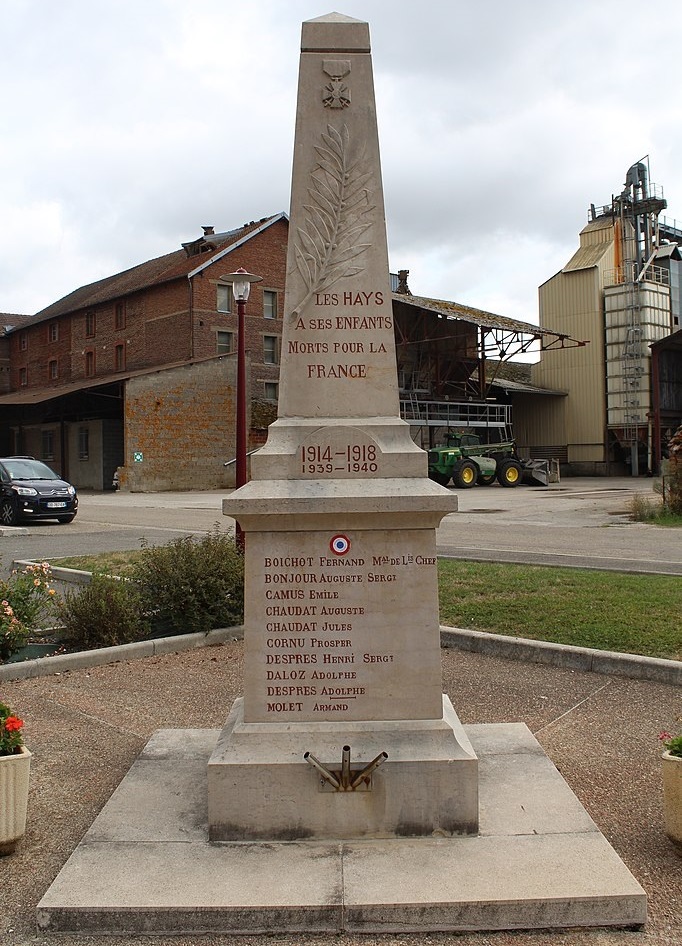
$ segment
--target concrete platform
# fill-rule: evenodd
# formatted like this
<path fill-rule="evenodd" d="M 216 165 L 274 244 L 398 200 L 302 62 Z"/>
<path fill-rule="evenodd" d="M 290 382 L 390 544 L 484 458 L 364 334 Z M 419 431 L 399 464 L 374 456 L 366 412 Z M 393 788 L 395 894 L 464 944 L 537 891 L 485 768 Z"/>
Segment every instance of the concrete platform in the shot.
<path fill-rule="evenodd" d="M 332 932 L 448 931 L 642 925 L 646 919 L 646 896 L 524 724 L 473 725 L 465 728 L 479 759 L 480 833 L 474 837 L 329 842 L 233 842 L 215 845 L 207 841 L 207 764 L 220 730 L 160 730 L 155 733 L 37 907 L 38 929 L 55 933 L 181 933 Z"/>

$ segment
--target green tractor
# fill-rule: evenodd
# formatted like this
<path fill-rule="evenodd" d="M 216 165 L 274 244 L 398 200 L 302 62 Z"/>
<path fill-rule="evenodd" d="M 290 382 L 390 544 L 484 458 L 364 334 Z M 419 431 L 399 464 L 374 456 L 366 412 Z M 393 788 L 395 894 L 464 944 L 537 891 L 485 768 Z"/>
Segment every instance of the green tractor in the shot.
<path fill-rule="evenodd" d="M 516 487 L 523 479 L 526 466 L 533 464 L 531 480 L 546 484 L 548 481 L 537 468 L 535 461 L 523 461 L 518 458 L 514 441 L 482 445 L 479 435 L 449 431 L 447 445 L 433 447 L 428 452 L 428 469 L 429 477 L 444 487 L 452 480 L 455 486 L 461 488 L 470 488 L 476 485 L 491 485 L 496 479 L 503 487 Z"/>

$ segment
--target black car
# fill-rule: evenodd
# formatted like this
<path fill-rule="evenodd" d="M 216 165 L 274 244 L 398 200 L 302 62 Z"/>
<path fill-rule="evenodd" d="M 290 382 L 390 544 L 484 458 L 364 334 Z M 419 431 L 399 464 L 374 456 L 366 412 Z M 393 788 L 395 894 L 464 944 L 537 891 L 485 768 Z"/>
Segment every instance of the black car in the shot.
<path fill-rule="evenodd" d="M 0 459 L 0 525 L 12 526 L 21 521 L 55 519 L 61 523 L 71 523 L 77 514 L 78 500 L 75 487 L 63 480 L 49 467 L 44 463 L 31 457 L 9 457 Z"/>

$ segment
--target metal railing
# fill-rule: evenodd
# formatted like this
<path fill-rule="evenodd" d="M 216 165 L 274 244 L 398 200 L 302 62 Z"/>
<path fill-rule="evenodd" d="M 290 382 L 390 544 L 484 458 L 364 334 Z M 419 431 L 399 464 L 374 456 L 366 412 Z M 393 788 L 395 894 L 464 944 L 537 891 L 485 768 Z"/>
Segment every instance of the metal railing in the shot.
<path fill-rule="evenodd" d="M 460 402 L 411 399 L 400 399 L 400 409 L 402 418 L 412 425 L 467 427 L 503 427 L 511 423 L 511 405 L 476 402 Z"/>
<path fill-rule="evenodd" d="M 626 262 L 621 266 L 605 272 L 604 277 L 604 286 L 608 287 L 638 282 L 652 282 L 668 286 L 670 282 L 670 274 L 667 269 L 652 265 L 646 266 L 638 274 L 636 262 Z"/>

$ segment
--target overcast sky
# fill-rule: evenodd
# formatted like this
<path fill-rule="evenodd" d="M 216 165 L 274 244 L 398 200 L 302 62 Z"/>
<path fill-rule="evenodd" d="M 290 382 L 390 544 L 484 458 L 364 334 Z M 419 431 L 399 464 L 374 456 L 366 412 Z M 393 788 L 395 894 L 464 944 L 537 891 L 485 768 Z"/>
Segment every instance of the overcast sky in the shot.
<path fill-rule="evenodd" d="M 457 301 L 530 322 L 537 322 L 537 287 L 571 258 L 590 203 L 605 204 L 622 189 L 628 167 L 648 154 L 652 181 L 663 187 L 670 216 L 682 221 L 682 99 L 677 71 L 682 47 L 682 2 L 648 6 L 639 0 L 419 0 L 347 0 L 335 5 L 303 0 L 0 0 L 0 312 L 33 313 L 77 288 L 174 249 L 200 235 L 202 224 L 224 230 L 289 208 L 289 198 L 301 22 L 335 10 L 370 22 L 391 269 L 409 268 L 412 293 Z"/>

